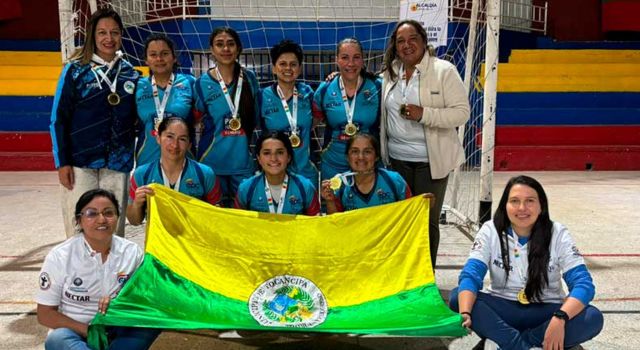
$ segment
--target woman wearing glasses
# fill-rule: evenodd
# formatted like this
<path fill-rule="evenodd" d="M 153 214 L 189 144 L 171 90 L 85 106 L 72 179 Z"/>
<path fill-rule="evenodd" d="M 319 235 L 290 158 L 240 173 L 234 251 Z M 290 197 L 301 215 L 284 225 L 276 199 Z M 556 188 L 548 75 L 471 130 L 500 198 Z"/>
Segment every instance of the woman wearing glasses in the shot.
<path fill-rule="evenodd" d="M 51 329 L 45 341 L 45 350 L 67 349 L 89 349 L 86 338 L 89 324 L 97 312 L 105 313 L 111 299 L 115 297 L 143 260 L 143 253 L 137 244 L 114 235 L 120 213 L 117 199 L 113 193 L 102 189 L 94 189 L 86 192 L 80 197 L 75 207 L 75 215 L 77 234 L 51 250 L 45 259 L 39 278 L 39 290 L 37 294 L 37 315 L 39 323 Z M 161 330 L 144 328 L 110 327 L 111 349 L 148 349 Z"/>
<path fill-rule="evenodd" d="M 140 166 L 134 172 L 131 178 L 129 200 L 129 204 L 127 208 L 127 218 L 132 225 L 138 225 L 142 223 L 145 216 L 147 195 L 153 195 L 153 191 L 148 185 L 154 183 L 159 183 L 174 190 L 215 205 L 219 204 L 221 196 L 220 184 L 211 168 L 194 160 L 187 158 L 187 153 L 191 146 L 190 137 L 193 133 L 190 124 L 184 119 L 176 117 L 170 117 L 162 120 L 158 127 L 158 135 L 155 139 L 160 146 L 160 159 Z"/>
<path fill-rule="evenodd" d="M 323 180 L 321 196 L 325 199 L 328 214 L 386 204 L 402 200 L 411 197 L 411 191 L 402 177 L 397 172 L 375 167 L 380 158 L 378 141 L 373 135 L 363 133 L 355 135 L 348 141 L 346 150 L 347 158 L 351 171 L 337 175 L 329 180 Z"/>

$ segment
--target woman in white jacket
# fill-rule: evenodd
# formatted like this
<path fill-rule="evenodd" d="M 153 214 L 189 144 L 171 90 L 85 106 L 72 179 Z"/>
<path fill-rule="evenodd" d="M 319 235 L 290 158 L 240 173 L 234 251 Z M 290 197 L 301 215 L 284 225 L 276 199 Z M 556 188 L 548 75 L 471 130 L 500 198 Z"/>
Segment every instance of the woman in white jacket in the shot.
<path fill-rule="evenodd" d="M 402 175 L 410 187 L 413 194 L 434 193 L 437 200 L 430 214 L 430 243 L 432 264 L 435 268 L 439 237 L 439 216 L 443 204 L 449 173 L 464 162 L 464 151 L 458 138 L 456 128 L 466 123 L 469 118 L 470 110 L 467 94 L 455 66 L 448 62 L 434 57 L 427 44 L 427 34 L 419 22 L 412 20 L 404 20 L 399 22 L 391 36 L 384 58 L 383 70 L 382 101 L 380 129 L 381 153 L 384 162 Z"/>

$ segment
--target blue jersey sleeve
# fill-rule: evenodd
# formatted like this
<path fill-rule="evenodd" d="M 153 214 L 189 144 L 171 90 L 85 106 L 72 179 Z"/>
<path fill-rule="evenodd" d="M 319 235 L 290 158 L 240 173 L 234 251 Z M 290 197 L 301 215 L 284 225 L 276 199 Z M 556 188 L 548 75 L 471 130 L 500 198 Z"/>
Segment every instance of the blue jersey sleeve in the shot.
<path fill-rule="evenodd" d="M 462 270 L 459 277 L 459 291 L 467 290 L 472 292 L 475 294 L 482 289 L 483 281 L 488 269 L 487 265 L 483 262 L 481 260 L 470 258 L 465 265 Z"/>
<path fill-rule="evenodd" d="M 65 166 L 70 165 L 69 145 L 65 143 L 68 125 L 72 118 L 74 107 L 74 90 L 72 74 L 73 72 L 73 63 L 68 63 L 64 68 L 59 78 L 53 103 L 50 124 L 50 131 L 53 149 L 53 153 L 56 169 Z"/>
<path fill-rule="evenodd" d="M 584 264 L 575 267 L 564 273 L 563 277 L 569 289 L 569 296 L 580 300 L 584 305 L 588 305 L 592 301 L 595 294 L 595 287 L 593 283 L 592 277 Z"/>

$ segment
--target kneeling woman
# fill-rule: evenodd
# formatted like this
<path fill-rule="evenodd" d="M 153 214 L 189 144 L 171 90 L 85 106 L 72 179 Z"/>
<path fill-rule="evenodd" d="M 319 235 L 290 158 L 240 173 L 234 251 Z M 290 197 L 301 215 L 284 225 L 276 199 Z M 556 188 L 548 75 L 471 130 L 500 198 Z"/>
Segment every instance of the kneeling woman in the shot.
<path fill-rule="evenodd" d="M 351 172 L 339 174 L 330 180 L 322 180 L 322 198 L 326 200 L 327 214 L 381 205 L 398 201 L 411 197 L 411 191 L 404 179 L 397 172 L 375 167 L 380 158 L 379 143 L 373 135 L 363 133 L 353 136 L 348 142 L 346 152 Z"/>
<path fill-rule="evenodd" d="M 301 214 L 314 216 L 320 213 L 319 202 L 315 188 L 309 179 L 286 171 L 293 158 L 293 149 L 288 136 L 282 131 L 263 134 L 256 143 L 258 162 L 262 169 L 262 173 L 245 180 L 240 184 L 235 203 L 236 208 L 281 214 Z"/>
<path fill-rule="evenodd" d="M 477 234 L 469 257 L 459 277 L 459 287 L 451 292 L 450 306 L 463 316 L 463 326 L 470 328 L 488 342 L 496 343 L 502 349 L 527 349 L 544 346 L 544 349 L 560 349 L 573 347 L 594 337 L 601 331 L 603 324 L 602 312 L 588 304 L 593 298 L 595 291 L 591 276 L 584 261 L 566 227 L 550 220 L 547 197 L 540 183 L 529 176 L 517 176 L 508 181 L 492 221 L 485 223 Z M 480 292 L 485 274 L 490 270 L 491 284 L 487 292 Z M 567 297 L 562 286 L 562 278 L 566 283 L 570 292 Z"/>
<path fill-rule="evenodd" d="M 131 178 L 129 202 L 127 209 L 127 218 L 132 225 L 140 225 L 145 217 L 146 195 L 153 195 L 153 190 L 146 185 L 154 183 L 162 184 L 174 190 L 215 205 L 219 204 L 221 197 L 220 186 L 212 169 L 205 165 L 186 157 L 187 151 L 191 148 L 190 135 L 194 134 L 188 122 L 181 118 L 173 117 L 163 119 L 158 128 L 157 140 L 161 150 L 160 160 L 145 164 L 136 169 Z"/>
<path fill-rule="evenodd" d="M 85 192 L 79 199 L 75 208 L 75 216 L 79 233 L 52 249 L 45 259 L 39 278 L 39 290 L 37 294 L 37 315 L 39 323 L 53 330 L 46 338 L 45 349 L 89 349 L 86 340 L 88 326 L 98 311 L 105 314 L 110 300 L 116 296 L 126 281 L 143 261 L 143 253 L 138 245 L 113 234 L 116 229 L 119 215 L 119 205 L 113 193 L 102 189 L 95 189 Z M 109 330 L 111 340 L 110 349 L 148 349 L 161 330 L 144 328 L 112 327 Z"/>

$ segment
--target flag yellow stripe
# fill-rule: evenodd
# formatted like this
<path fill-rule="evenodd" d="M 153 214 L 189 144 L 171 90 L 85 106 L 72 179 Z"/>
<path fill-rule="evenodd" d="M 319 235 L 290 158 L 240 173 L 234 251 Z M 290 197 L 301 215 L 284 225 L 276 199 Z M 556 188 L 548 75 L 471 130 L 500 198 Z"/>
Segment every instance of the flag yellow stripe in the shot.
<path fill-rule="evenodd" d="M 150 198 L 146 250 L 177 274 L 209 290 L 245 302 L 260 284 L 277 275 L 298 275 L 311 280 L 322 290 L 330 307 L 349 306 L 382 298 L 434 282 L 429 259 L 428 232 L 428 201 L 420 196 L 398 203 L 323 217 L 276 215 L 237 210 L 217 208 L 159 185 L 153 185 L 156 194 Z M 352 288 L 355 283 L 366 285 L 357 292 Z"/>

